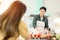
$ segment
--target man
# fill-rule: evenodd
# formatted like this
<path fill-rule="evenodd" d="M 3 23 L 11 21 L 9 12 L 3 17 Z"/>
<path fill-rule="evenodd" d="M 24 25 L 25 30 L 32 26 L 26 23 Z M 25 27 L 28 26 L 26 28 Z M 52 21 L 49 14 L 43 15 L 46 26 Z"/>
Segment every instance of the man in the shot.
<path fill-rule="evenodd" d="M 44 22 L 45 25 L 44 28 L 48 28 L 49 27 L 48 24 L 48 18 L 43 14 L 45 14 L 47 9 L 45 7 L 41 7 L 40 10 L 40 14 L 35 16 L 33 20 L 33 26 L 35 29 L 39 29 L 37 26 L 37 21 L 41 21 Z"/>

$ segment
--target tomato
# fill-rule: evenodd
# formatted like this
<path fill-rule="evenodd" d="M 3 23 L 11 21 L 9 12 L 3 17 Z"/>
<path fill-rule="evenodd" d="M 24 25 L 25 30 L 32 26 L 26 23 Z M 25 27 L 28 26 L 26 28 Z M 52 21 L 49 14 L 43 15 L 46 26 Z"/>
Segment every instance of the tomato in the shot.
<path fill-rule="evenodd" d="M 41 36 L 41 34 L 38 34 L 38 38 L 42 37 Z"/>
<path fill-rule="evenodd" d="M 37 34 L 34 34 L 34 37 L 37 37 Z"/>
<path fill-rule="evenodd" d="M 30 34 L 30 37 L 32 37 L 32 34 Z"/>
<path fill-rule="evenodd" d="M 45 38 L 50 38 L 50 34 L 46 34 Z"/>

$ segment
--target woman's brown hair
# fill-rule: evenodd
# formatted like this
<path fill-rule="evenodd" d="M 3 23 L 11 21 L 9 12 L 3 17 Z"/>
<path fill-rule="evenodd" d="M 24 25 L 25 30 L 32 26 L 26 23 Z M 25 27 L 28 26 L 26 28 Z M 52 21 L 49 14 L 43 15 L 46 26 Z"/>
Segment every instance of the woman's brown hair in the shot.
<path fill-rule="evenodd" d="M 17 32 L 19 35 L 19 31 L 18 26 L 21 19 L 21 18 L 25 12 L 26 11 L 26 7 L 23 3 L 19 1 L 14 1 L 16 2 L 13 2 L 9 8 L 2 14 L 0 16 L 0 30 L 3 30 L 4 31 L 6 35 L 3 40 L 7 40 L 11 37 L 13 37 Z M 4 24 L 5 19 L 6 21 Z"/>

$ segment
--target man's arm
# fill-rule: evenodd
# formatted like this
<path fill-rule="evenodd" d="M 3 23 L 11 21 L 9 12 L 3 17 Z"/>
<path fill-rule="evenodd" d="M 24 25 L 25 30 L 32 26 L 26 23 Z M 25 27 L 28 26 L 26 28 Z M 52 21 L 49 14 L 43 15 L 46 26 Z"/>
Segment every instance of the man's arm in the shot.
<path fill-rule="evenodd" d="M 45 28 L 49 28 L 48 22 L 48 18 L 46 17 Z"/>
<path fill-rule="evenodd" d="M 36 24 L 37 20 L 36 15 L 33 20 L 33 26 L 34 28 L 37 27 Z"/>

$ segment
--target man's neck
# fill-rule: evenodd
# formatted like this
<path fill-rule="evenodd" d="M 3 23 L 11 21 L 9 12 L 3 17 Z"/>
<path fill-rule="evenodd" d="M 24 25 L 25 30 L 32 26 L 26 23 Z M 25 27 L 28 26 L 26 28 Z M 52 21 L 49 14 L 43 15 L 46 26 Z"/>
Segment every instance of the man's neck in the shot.
<path fill-rule="evenodd" d="M 43 16 L 39 15 L 41 16 L 39 17 L 45 17 Z"/>

